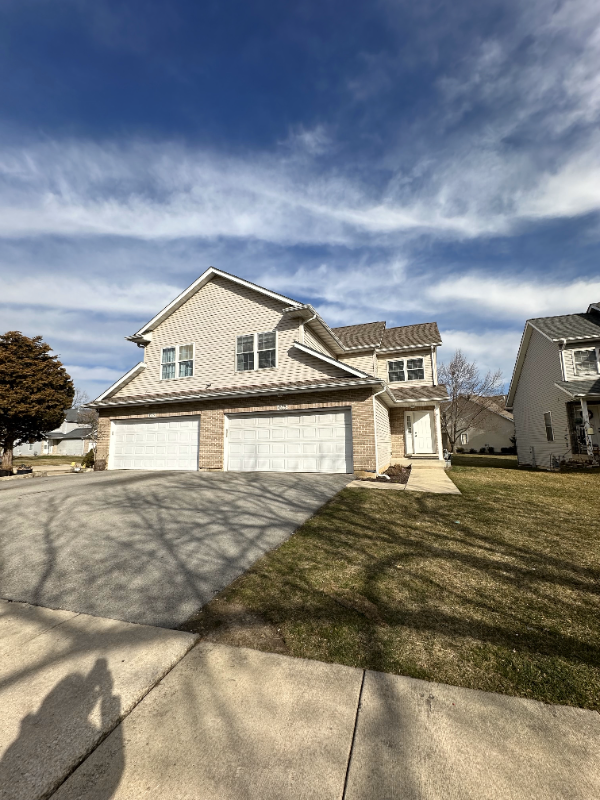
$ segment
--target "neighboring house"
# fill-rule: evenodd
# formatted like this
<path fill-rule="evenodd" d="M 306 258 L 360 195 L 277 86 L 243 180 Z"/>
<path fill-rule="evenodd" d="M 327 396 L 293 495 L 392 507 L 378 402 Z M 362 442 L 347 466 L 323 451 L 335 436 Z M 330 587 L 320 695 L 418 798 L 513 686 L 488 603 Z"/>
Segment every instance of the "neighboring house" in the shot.
<path fill-rule="evenodd" d="M 471 400 L 464 400 L 464 411 L 466 420 L 472 420 L 467 430 L 459 435 L 459 439 L 455 444 L 455 449 L 462 449 L 466 452 L 473 449 L 478 452 L 482 448 L 493 448 L 495 452 L 515 447 L 513 440 L 515 433 L 513 414 L 505 408 L 506 397 L 502 394 L 493 398 L 475 398 Z M 446 446 L 446 440 L 444 436 L 444 443 Z"/>
<path fill-rule="evenodd" d="M 13 449 L 13 456 L 62 455 L 68 455 L 81 456 L 88 452 L 94 445 L 91 435 L 91 425 L 83 425 L 78 422 L 79 409 L 73 408 L 66 410 L 64 422 L 56 429 L 50 432 L 44 440 L 31 444 L 26 443 L 19 445 Z"/>
<path fill-rule="evenodd" d="M 381 471 L 406 456 L 443 460 L 439 404 L 448 397 L 444 387 L 437 385 L 437 348 L 442 342 L 435 322 L 387 329 L 384 321 L 331 329 L 310 305 L 301 303 L 211 267 L 162 311 L 128 339 L 144 349 L 144 359 L 91 404 L 100 413 L 96 462 L 106 461 L 109 469 L 157 469 L 349 473 L 355 470 Z"/>
<path fill-rule="evenodd" d="M 506 405 L 514 414 L 519 463 L 552 469 L 565 460 L 598 461 L 600 450 L 599 422 L 600 418 L 600 303 L 592 303 L 584 313 L 527 320 L 518 355 Z"/>

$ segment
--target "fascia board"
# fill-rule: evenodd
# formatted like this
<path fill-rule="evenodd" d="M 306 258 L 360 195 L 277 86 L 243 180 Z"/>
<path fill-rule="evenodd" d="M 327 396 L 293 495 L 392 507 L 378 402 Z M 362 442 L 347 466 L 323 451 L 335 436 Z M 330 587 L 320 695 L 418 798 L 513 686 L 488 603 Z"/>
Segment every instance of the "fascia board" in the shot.
<path fill-rule="evenodd" d="M 522 335 L 509 390 L 506 402 L 506 408 L 512 411 L 516 390 L 532 332 L 534 328 L 530 321 L 527 321 Z"/>
<path fill-rule="evenodd" d="M 323 353 L 298 342 L 294 340 L 293 347 L 323 361 L 331 365 L 341 369 L 356 377 L 370 377 L 368 374 L 362 371 L 345 364 Z"/>
<path fill-rule="evenodd" d="M 91 403 L 87 404 L 87 407 L 94 407 L 95 404 L 101 402 L 135 377 L 146 368 L 145 362 L 141 362 L 136 365 L 103 393 Z"/>
<path fill-rule="evenodd" d="M 414 345 L 408 345 L 389 348 L 376 348 L 377 353 L 381 353 L 383 354 L 395 352 L 401 352 L 406 350 L 425 349 L 434 346 L 434 347 L 441 346 L 443 342 L 431 342 L 422 344 Z"/>
<path fill-rule="evenodd" d="M 217 276 L 269 297 L 285 304 L 291 304 L 292 307 L 297 307 L 301 304 L 297 304 L 292 299 L 258 286 L 250 282 L 224 272 L 213 267 L 209 267 L 203 274 L 134 335 L 137 337 L 145 335 L 149 331 L 153 329 L 181 306 L 184 302 L 213 278 Z"/>

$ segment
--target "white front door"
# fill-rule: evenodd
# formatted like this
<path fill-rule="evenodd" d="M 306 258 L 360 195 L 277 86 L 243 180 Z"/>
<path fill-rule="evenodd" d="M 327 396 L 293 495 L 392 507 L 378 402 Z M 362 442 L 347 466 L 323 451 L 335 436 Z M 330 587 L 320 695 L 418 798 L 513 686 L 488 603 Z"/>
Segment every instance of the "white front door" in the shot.
<path fill-rule="evenodd" d="M 297 472 L 347 473 L 352 471 L 352 444 L 350 412 L 342 410 L 330 411 L 315 411 L 271 415 L 267 414 L 242 414 L 229 416 L 227 427 L 227 450 L 226 469 L 230 471 L 272 471 Z"/>
<path fill-rule="evenodd" d="M 112 422 L 109 465 L 109 469 L 178 470 L 198 470 L 199 430 L 200 422 L 198 418 L 185 417 L 179 418 L 121 420 Z"/>
<path fill-rule="evenodd" d="M 406 449 L 408 454 L 431 454 L 435 452 L 434 446 L 433 423 L 433 412 L 429 411 L 420 411 L 416 410 L 406 414 Z"/>

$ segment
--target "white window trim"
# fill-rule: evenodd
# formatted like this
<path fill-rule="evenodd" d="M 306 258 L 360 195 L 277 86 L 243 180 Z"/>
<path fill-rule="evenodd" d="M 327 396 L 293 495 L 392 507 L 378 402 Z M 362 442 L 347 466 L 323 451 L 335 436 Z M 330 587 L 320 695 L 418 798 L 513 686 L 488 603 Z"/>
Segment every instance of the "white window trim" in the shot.
<path fill-rule="evenodd" d="M 404 384 L 409 383 L 416 383 L 420 381 L 426 381 L 425 372 L 426 374 L 425 365 L 425 356 L 415 356 L 411 355 L 398 358 L 394 358 L 386 359 L 386 380 L 391 384 L 395 384 L 400 383 Z M 415 380 L 409 380 L 407 362 L 409 360 L 416 360 L 418 359 L 422 360 L 423 378 L 413 379 Z M 404 381 L 389 381 L 390 368 L 389 367 L 390 363 L 399 362 L 399 361 L 403 362 L 403 371 L 405 375 Z"/>
<path fill-rule="evenodd" d="M 160 380 L 164 381 L 183 380 L 195 377 L 195 364 L 196 360 L 195 355 L 195 343 L 189 341 L 182 344 L 172 344 L 161 347 L 160 356 Z M 181 347 L 191 345 L 193 349 L 192 353 L 193 371 L 191 376 L 179 376 L 179 364 L 180 360 L 179 355 L 179 351 Z M 175 347 L 175 376 L 172 378 L 162 378 L 163 356 L 164 349 L 170 349 Z"/>
<path fill-rule="evenodd" d="M 594 373 L 577 374 L 577 367 L 575 359 L 575 352 L 582 352 L 591 351 L 595 352 L 596 360 L 596 374 L 600 374 L 600 346 L 588 347 L 580 346 L 582 347 L 572 348 L 572 354 L 573 374 L 575 379 L 583 378 L 594 375 Z"/>
<path fill-rule="evenodd" d="M 278 330 L 261 330 L 250 333 L 244 333 L 235 335 L 234 348 L 234 369 L 236 373 L 242 374 L 252 372 L 260 371 L 262 372 L 277 369 L 278 365 Z M 272 367 L 266 367 L 260 368 L 258 365 L 259 361 L 258 338 L 259 334 L 265 334 L 268 333 L 275 333 L 275 365 Z M 237 366 L 237 339 L 246 336 L 253 336 L 254 368 L 251 370 L 239 370 Z"/>

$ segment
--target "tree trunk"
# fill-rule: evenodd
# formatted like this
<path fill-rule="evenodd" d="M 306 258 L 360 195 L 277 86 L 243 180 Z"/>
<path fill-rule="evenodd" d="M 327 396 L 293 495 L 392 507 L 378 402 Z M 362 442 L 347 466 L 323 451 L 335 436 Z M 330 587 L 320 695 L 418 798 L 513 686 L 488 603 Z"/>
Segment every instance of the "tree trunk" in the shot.
<path fill-rule="evenodd" d="M 13 464 L 13 452 L 14 440 L 5 440 L 3 443 L 2 470 L 12 470 Z"/>

